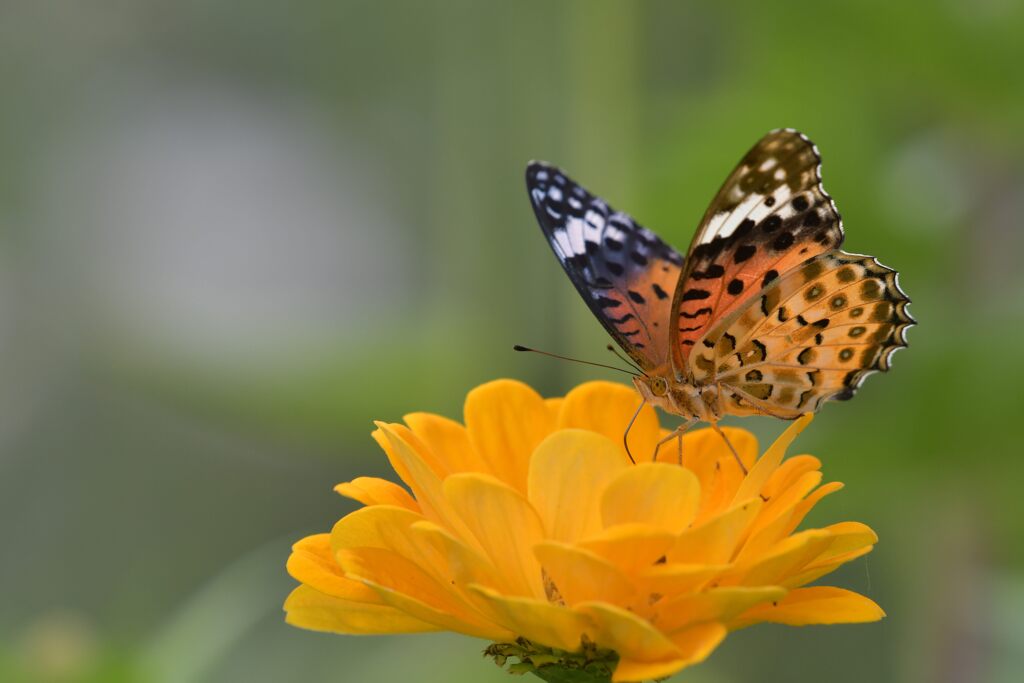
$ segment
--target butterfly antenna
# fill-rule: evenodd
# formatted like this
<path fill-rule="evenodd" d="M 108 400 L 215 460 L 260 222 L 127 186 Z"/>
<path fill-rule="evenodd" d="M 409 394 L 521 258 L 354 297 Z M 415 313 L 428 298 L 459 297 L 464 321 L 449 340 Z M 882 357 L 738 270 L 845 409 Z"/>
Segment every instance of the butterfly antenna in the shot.
<path fill-rule="evenodd" d="M 618 358 L 631 367 L 637 370 L 641 375 L 647 376 L 647 373 L 636 364 L 628 359 L 622 355 L 609 343 L 606 348 L 611 352 Z"/>
<path fill-rule="evenodd" d="M 637 376 L 635 372 L 618 367 L 595 362 L 568 357 L 519 345 L 514 345 L 514 350 L 518 352 L 531 352 L 563 360 L 599 367 L 615 370 L 633 376 Z"/>

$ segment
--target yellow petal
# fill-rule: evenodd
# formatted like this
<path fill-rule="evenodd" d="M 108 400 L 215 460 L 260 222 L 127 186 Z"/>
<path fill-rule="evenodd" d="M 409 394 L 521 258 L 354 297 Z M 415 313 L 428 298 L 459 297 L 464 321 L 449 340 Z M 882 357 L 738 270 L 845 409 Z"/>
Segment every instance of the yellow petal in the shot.
<path fill-rule="evenodd" d="M 488 620 L 482 613 L 475 620 L 462 615 L 456 616 L 434 608 L 413 597 L 369 583 L 378 591 L 383 602 L 426 623 L 437 626 L 441 630 L 446 630 L 477 638 L 502 642 L 507 642 L 516 638 L 519 634 L 509 630 L 503 626 Z"/>
<path fill-rule="evenodd" d="M 414 523 L 410 528 L 410 532 L 424 543 L 433 547 L 439 556 L 443 558 L 446 570 L 457 586 L 464 587 L 471 583 L 479 584 L 501 591 L 509 590 L 509 586 L 505 583 L 491 562 L 478 550 L 459 539 L 437 524 L 427 521 Z"/>
<path fill-rule="evenodd" d="M 333 489 L 339 494 L 368 506 L 375 505 L 388 505 L 402 507 L 417 512 L 421 512 L 419 506 L 409 493 L 399 485 L 384 479 L 373 477 L 359 477 L 349 482 L 340 483 Z"/>
<path fill-rule="evenodd" d="M 564 397 L 553 397 L 544 399 L 544 403 L 547 408 L 552 419 L 556 425 L 561 411 L 561 409 L 564 402 Z"/>
<path fill-rule="evenodd" d="M 465 422 L 473 447 L 495 475 L 521 492 L 525 492 L 530 457 L 537 446 L 554 429 L 554 422 L 544 400 L 532 389 L 523 383 L 510 380 L 498 380 L 477 387 L 468 394 L 464 408 Z"/>
<path fill-rule="evenodd" d="M 588 600 L 601 600 L 615 604 L 624 605 L 635 592 L 634 586 L 619 569 L 593 552 L 563 543 L 548 541 L 538 544 L 534 549 L 536 556 L 557 588 L 559 593 L 569 606 Z"/>
<path fill-rule="evenodd" d="M 500 622 L 512 631 L 532 641 L 551 647 L 572 651 L 580 648 L 582 635 L 590 628 L 588 619 L 583 615 L 572 610 L 541 599 L 506 596 L 484 587 L 473 585 L 469 587 L 488 603 Z"/>
<path fill-rule="evenodd" d="M 425 517 L 439 523 L 455 532 L 460 537 L 469 536 L 467 528 L 462 520 L 452 509 L 443 493 L 442 481 L 436 472 L 422 456 L 422 449 L 417 450 L 401 434 L 412 437 L 411 431 L 402 425 L 392 425 L 376 422 L 382 436 L 379 440 L 385 441 L 394 457 L 408 473 L 409 478 L 406 482 L 412 490 L 418 503 L 422 509 Z"/>
<path fill-rule="evenodd" d="M 795 529 L 803 520 L 809 512 L 822 498 L 840 490 L 845 486 L 840 482 L 830 482 L 820 486 L 811 492 L 795 506 L 791 521 L 791 529 Z"/>
<path fill-rule="evenodd" d="M 660 662 L 648 662 L 625 658 L 621 658 L 611 679 L 616 682 L 638 681 L 668 677 L 682 669 L 705 660 L 727 635 L 727 629 L 721 624 L 712 622 L 697 625 L 673 635 L 671 639 L 681 654 L 678 657 Z"/>
<path fill-rule="evenodd" d="M 476 473 L 465 473 L 450 476 L 444 483 L 445 494 L 451 505 L 465 522 L 488 558 L 517 594 L 538 597 L 544 597 L 540 566 L 533 554 L 533 547 L 544 538 L 542 524 L 536 512 L 518 491 L 490 476 Z"/>
<path fill-rule="evenodd" d="M 788 447 L 813 419 L 813 414 L 807 413 L 792 423 L 755 464 L 749 471 L 736 493 L 733 502 L 737 502 L 748 499 L 760 494 L 766 483 L 779 466 Z"/>
<path fill-rule="evenodd" d="M 717 516 L 731 507 L 737 491 L 743 482 L 745 475 L 734 457 L 719 458 L 709 484 L 701 481 L 702 489 L 701 503 L 694 524 L 696 526 L 702 524 L 711 517 Z"/>
<path fill-rule="evenodd" d="M 688 527 L 696 512 L 700 493 L 697 478 L 688 470 L 679 466 L 660 463 L 643 463 L 622 470 L 606 487 L 601 498 L 601 510 L 603 523 L 607 527 L 624 524 L 638 523 L 662 528 L 672 533 L 679 533 Z"/>
<path fill-rule="evenodd" d="M 393 549 L 409 557 L 411 553 L 398 532 L 423 519 L 421 515 L 406 509 L 392 506 L 376 505 L 355 510 L 338 521 L 333 527 L 330 535 L 331 547 L 334 553 L 342 549 L 356 547 L 371 547 Z"/>
<path fill-rule="evenodd" d="M 681 564 L 662 563 L 653 565 L 639 573 L 638 579 L 642 584 L 644 592 L 666 596 L 674 596 L 679 594 L 695 592 L 699 590 L 714 578 L 730 569 L 732 565 Z"/>
<path fill-rule="evenodd" d="M 683 438 L 684 464 L 696 473 L 703 487 L 707 476 L 715 470 L 719 460 L 728 459 L 734 460 L 734 457 L 720 434 L 709 428 L 688 431 Z M 726 426 L 721 426 L 722 430 L 748 469 L 752 467 L 758 457 L 759 449 L 756 437 L 745 429 Z"/>
<path fill-rule="evenodd" d="M 528 492 L 529 499 L 543 521 L 548 537 L 561 541 L 575 541 L 580 538 L 596 534 L 602 528 L 599 511 L 600 493 L 615 475 L 627 469 L 629 465 L 621 449 L 604 436 L 580 430 L 566 429 L 551 434 L 537 447 L 530 464 Z"/>
<path fill-rule="evenodd" d="M 338 563 L 343 569 L 346 575 L 358 580 L 372 583 L 379 587 L 400 592 L 413 597 L 435 608 L 455 613 L 462 609 L 456 596 L 428 575 L 424 570 L 408 559 L 392 551 L 378 548 L 352 548 L 340 550 L 337 554 Z"/>
<path fill-rule="evenodd" d="M 450 630 L 478 637 L 490 638 L 499 637 L 507 631 L 487 622 L 477 613 L 453 590 L 449 590 L 431 577 L 422 569 L 405 558 L 391 551 L 374 548 L 357 548 L 339 551 L 338 559 L 348 576 L 359 579 L 376 591 L 382 601 L 422 621 Z"/>
<path fill-rule="evenodd" d="M 821 553 L 831 543 L 831 537 L 828 532 L 820 530 L 808 530 L 784 539 L 771 551 L 751 565 L 737 567 L 731 577 L 724 579 L 722 584 L 752 586 L 777 585 L 790 575 L 802 569 L 810 561 Z"/>
<path fill-rule="evenodd" d="M 380 603 L 376 593 L 363 584 L 345 576 L 332 551 L 329 534 L 320 534 L 307 537 L 294 544 L 287 562 L 287 571 L 295 579 L 322 593 L 335 597 L 358 602 Z"/>
<path fill-rule="evenodd" d="M 821 475 L 815 471 L 809 471 L 799 477 L 809 481 L 804 487 L 794 486 L 784 491 L 775 499 L 770 512 L 765 512 L 762 518 L 768 522 L 762 526 L 755 526 L 736 559 L 739 563 L 763 554 L 788 535 L 798 526 L 812 506 L 825 495 L 841 488 L 841 484 L 828 484 L 817 489 L 806 499 L 800 500 L 799 495 Z"/>
<path fill-rule="evenodd" d="M 760 510 L 763 503 L 759 497 L 733 506 L 728 510 L 679 535 L 668 555 L 669 562 L 684 564 L 691 563 L 724 564 L 731 561 L 739 543 Z"/>
<path fill-rule="evenodd" d="M 384 432 L 378 426 L 370 435 L 378 445 L 385 453 L 391 467 L 395 472 L 399 478 L 413 493 L 414 498 L 417 494 L 415 483 L 410 472 L 396 454 Z"/>
<path fill-rule="evenodd" d="M 623 439 L 626 429 L 642 400 L 634 388 L 617 383 L 605 381 L 594 381 L 581 384 L 566 395 L 558 421 L 558 427 L 583 429 L 605 435 L 625 457 Z M 659 424 L 655 409 L 648 404 L 641 409 L 628 435 L 630 449 L 637 461 L 649 460 L 659 437 Z"/>
<path fill-rule="evenodd" d="M 482 587 L 499 594 L 508 594 L 512 589 L 506 579 L 497 572 L 490 560 L 434 523 L 424 521 L 414 524 L 411 530 L 414 534 L 435 547 L 440 555 L 445 558 L 453 587 L 461 592 L 479 612 L 494 622 L 501 622 L 501 613 L 495 611 L 491 602 L 483 599 L 478 590 L 469 590 L 470 586 Z"/>
<path fill-rule="evenodd" d="M 766 526 L 751 533 L 739 552 L 736 556 L 737 563 L 750 563 L 766 553 L 790 533 L 792 511 L 795 506 L 791 506 L 788 512 L 780 515 Z"/>
<path fill-rule="evenodd" d="M 355 548 L 378 548 L 395 552 L 430 573 L 437 582 L 446 583 L 450 580 L 451 570 L 446 561 L 446 557 L 427 539 L 413 532 L 413 527 L 418 523 L 426 523 L 421 516 L 402 508 L 378 505 L 357 510 L 338 521 L 331 533 L 331 541 L 333 557 L 343 550 Z"/>
<path fill-rule="evenodd" d="M 839 566 L 871 551 L 878 538 L 874 531 L 865 525 L 857 522 L 844 522 L 827 527 L 823 530 L 832 534 L 832 540 L 819 555 L 808 562 L 799 573 L 788 576 L 782 583 L 787 586 L 792 587 L 801 586 L 835 570 Z"/>
<path fill-rule="evenodd" d="M 793 590 L 784 598 L 776 603 L 770 603 L 757 606 L 745 612 L 729 625 L 733 628 L 738 628 L 759 622 L 771 622 L 797 626 L 816 624 L 859 623 L 877 621 L 884 617 L 885 613 L 875 602 L 864 596 L 841 588 L 818 586 Z"/>
<path fill-rule="evenodd" d="M 727 622 L 757 604 L 780 600 L 788 592 L 783 588 L 775 586 L 729 587 L 713 588 L 700 593 L 679 596 L 659 603 L 656 610 L 656 625 L 663 631 L 670 633 L 687 628 L 695 624 L 708 621 Z"/>
<path fill-rule="evenodd" d="M 814 581 L 830 573 L 842 565 L 869 553 L 874 546 L 867 546 L 860 549 L 832 557 L 826 561 L 815 560 L 796 573 L 790 575 L 779 583 L 788 588 L 798 588 Z"/>
<path fill-rule="evenodd" d="M 824 530 L 833 534 L 832 542 L 824 553 L 816 561 L 847 553 L 874 544 L 878 543 L 878 536 L 871 528 L 861 522 L 842 522 L 825 527 Z"/>
<path fill-rule="evenodd" d="M 773 523 L 781 516 L 791 518 L 796 505 L 807 495 L 819 485 L 823 474 L 819 471 L 809 471 L 798 477 L 795 483 L 779 493 L 768 501 L 751 530 L 752 537 L 760 531 Z"/>
<path fill-rule="evenodd" d="M 411 633 L 443 630 L 434 625 L 426 623 L 388 606 L 356 602 L 329 596 L 303 585 L 294 589 L 285 601 L 286 622 L 294 626 L 313 630 L 356 635 Z"/>
<path fill-rule="evenodd" d="M 422 412 L 406 414 L 403 419 L 410 429 L 434 455 L 435 460 L 444 463 L 445 474 L 469 471 L 489 472 L 488 468 L 472 446 L 466 428 L 457 422 L 441 416 Z"/>
<path fill-rule="evenodd" d="M 674 535 L 662 529 L 648 525 L 628 524 L 608 528 L 596 535 L 580 541 L 578 545 L 594 552 L 610 562 L 628 575 L 634 575 L 646 569 L 663 557 L 672 545 L 675 539 Z"/>
<path fill-rule="evenodd" d="M 656 662 L 644 661 L 621 657 L 611 678 L 613 683 L 633 683 L 638 681 L 655 680 L 660 680 L 678 672 L 690 664 L 687 658 L 680 656 L 675 658 Z"/>
<path fill-rule="evenodd" d="M 380 428 L 382 424 L 386 424 L 392 434 L 404 441 L 412 450 L 420 461 L 436 476 L 443 477 L 449 473 L 447 464 L 436 456 L 434 452 L 408 427 L 404 424 L 396 423 L 390 424 L 375 421 L 375 425 Z M 380 444 L 380 439 L 375 431 L 374 437 Z M 406 466 L 409 464 L 403 461 Z"/>
<path fill-rule="evenodd" d="M 680 657 L 680 652 L 670 639 L 644 619 L 625 609 L 603 602 L 585 602 L 576 606 L 576 610 L 589 616 L 594 625 L 593 640 L 599 645 L 613 649 L 622 657 L 644 661 L 658 661 L 674 659 Z"/>
<path fill-rule="evenodd" d="M 804 454 L 787 458 L 776 470 L 765 485 L 761 492 L 765 497 L 772 498 L 782 490 L 790 486 L 801 476 L 806 472 L 820 470 L 821 466 L 820 460 L 813 456 Z"/>

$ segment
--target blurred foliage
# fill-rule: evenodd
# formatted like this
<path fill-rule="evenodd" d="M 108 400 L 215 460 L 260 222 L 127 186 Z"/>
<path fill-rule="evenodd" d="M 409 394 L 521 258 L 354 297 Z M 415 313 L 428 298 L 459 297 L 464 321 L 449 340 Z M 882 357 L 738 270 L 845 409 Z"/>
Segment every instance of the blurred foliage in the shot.
<path fill-rule="evenodd" d="M 1024 514 L 1018 490 L 1024 471 L 1010 426 L 1024 410 L 1024 367 L 1013 363 L 1024 323 L 1024 271 L 1019 267 L 1024 209 L 1024 6 L 1014 0 L 816 3 L 548 2 L 236 2 L 15 1 L 0 6 L 0 405 L 1 542 L 0 681 L 504 681 L 504 675 L 477 655 L 485 644 L 447 636 L 363 640 L 302 633 L 284 626 L 279 609 L 291 583 L 282 571 L 289 541 L 325 528 L 352 507 L 329 490 L 346 477 L 387 471 L 367 436 L 372 421 L 424 409 L 458 417 L 466 389 L 497 376 L 515 376 L 553 395 L 597 372 L 511 352 L 513 342 L 600 360 L 606 340 L 538 235 L 523 188 L 522 170 L 531 157 L 554 161 L 682 250 L 719 184 L 745 150 L 768 129 L 786 125 L 806 131 L 823 152 L 825 184 L 845 217 L 848 247 L 898 268 L 919 322 L 890 376 L 870 378 L 857 400 L 825 409 L 798 445 L 824 458 L 826 476 L 848 484 L 819 514 L 868 521 L 883 539 L 874 554 L 845 571 L 840 584 L 869 593 L 890 613 L 882 625 L 808 629 L 761 628 L 735 635 L 709 662 L 679 678 L 699 682 L 805 680 L 827 671 L 831 681 L 1012 681 L 1024 663 Z M 782 425 L 752 418 L 743 424 L 769 439 Z"/>

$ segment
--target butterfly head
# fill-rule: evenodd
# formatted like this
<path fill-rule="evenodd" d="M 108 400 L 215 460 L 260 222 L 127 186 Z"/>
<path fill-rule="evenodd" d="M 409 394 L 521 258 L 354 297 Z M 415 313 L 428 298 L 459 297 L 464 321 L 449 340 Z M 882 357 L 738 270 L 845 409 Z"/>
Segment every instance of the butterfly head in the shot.
<path fill-rule="evenodd" d="M 644 375 L 634 377 L 633 382 L 637 390 L 646 401 L 669 412 L 676 412 L 673 405 L 670 395 L 670 386 L 668 380 L 664 377 L 656 374 Z"/>
<path fill-rule="evenodd" d="M 713 386 L 697 387 L 684 380 L 680 381 L 654 373 L 633 378 L 633 382 L 637 390 L 646 401 L 672 414 L 678 415 L 686 419 L 696 418 L 702 421 L 713 421 L 719 418 L 717 390 Z"/>
<path fill-rule="evenodd" d="M 668 392 L 668 382 L 664 377 L 658 376 L 649 377 L 645 376 L 637 377 L 634 381 L 638 386 L 643 385 L 648 391 L 652 398 L 660 398 L 666 396 Z"/>

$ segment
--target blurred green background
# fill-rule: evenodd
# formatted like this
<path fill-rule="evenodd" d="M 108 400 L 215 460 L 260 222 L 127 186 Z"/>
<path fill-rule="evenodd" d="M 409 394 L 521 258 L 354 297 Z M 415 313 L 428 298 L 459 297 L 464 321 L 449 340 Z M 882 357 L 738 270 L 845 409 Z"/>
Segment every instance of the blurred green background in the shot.
<path fill-rule="evenodd" d="M 683 250 L 715 190 L 744 151 L 771 127 L 804 130 L 823 151 L 825 183 L 845 218 L 848 247 L 899 269 L 919 324 L 890 375 L 870 378 L 856 401 L 827 407 L 797 445 L 824 458 L 826 478 L 845 481 L 848 489 L 819 506 L 817 521 L 863 520 L 882 536 L 875 552 L 841 570 L 834 582 L 873 596 L 890 614 L 882 624 L 795 629 L 767 626 L 734 634 L 705 664 L 676 677 L 699 683 L 787 681 L 1018 681 L 1024 665 L 1024 461 L 1015 429 L 1024 410 L 1024 270 L 1019 265 L 1024 243 L 1024 6 L 1015 0 L 814 3 L 249 1 L 2 0 L 0 18 L 0 681 L 126 683 L 504 681 L 508 677 L 478 655 L 485 643 L 449 636 L 342 638 L 285 627 L 280 605 L 293 583 L 283 572 L 290 542 L 328 527 L 354 506 L 331 493 L 332 484 L 362 474 L 386 474 L 385 461 L 368 436 L 372 421 L 423 409 L 458 417 L 466 390 L 499 375 L 522 378 L 552 396 L 603 371 L 512 354 L 513 342 L 604 360 L 606 337 L 565 277 L 535 225 L 521 178 L 529 158 L 550 159 Z M 784 424 L 751 418 L 742 423 L 769 440 Z"/>

